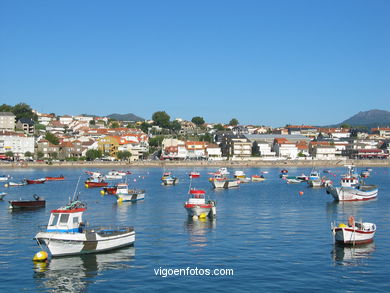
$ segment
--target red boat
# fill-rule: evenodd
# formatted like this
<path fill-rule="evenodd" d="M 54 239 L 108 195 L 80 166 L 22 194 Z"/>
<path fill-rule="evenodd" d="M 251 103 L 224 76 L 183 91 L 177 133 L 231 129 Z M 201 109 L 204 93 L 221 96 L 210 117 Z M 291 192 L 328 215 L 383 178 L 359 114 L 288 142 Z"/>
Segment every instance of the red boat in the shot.
<path fill-rule="evenodd" d="M 33 194 L 34 200 L 17 200 L 9 201 L 10 205 L 9 208 L 12 209 L 31 208 L 36 208 L 45 207 L 45 203 L 46 203 L 45 199 L 38 196 L 39 195 Z"/>
<path fill-rule="evenodd" d="M 102 178 L 91 177 L 85 181 L 85 186 L 86 188 L 97 187 L 104 187 L 108 186 L 108 183 L 101 179 Z"/>
<path fill-rule="evenodd" d="M 200 173 L 195 171 L 193 171 L 189 173 L 189 177 L 192 178 L 199 178 L 200 177 Z"/>
<path fill-rule="evenodd" d="M 45 178 L 39 178 L 41 179 L 30 180 L 26 179 L 27 184 L 41 184 L 45 183 L 47 179 Z"/>
<path fill-rule="evenodd" d="M 100 192 L 103 194 L 116 194 L 117 188 L 117 186 L 112 186 L 108 187 L 104 187 L 102 191 Z"/>
<path fill-rule="evenodd" d="M 60 175 L 62 176 L 56 177 L 46 177 L 44 178 L 48 181 L 59 181 L 64 180 L 64 176 Z"/>

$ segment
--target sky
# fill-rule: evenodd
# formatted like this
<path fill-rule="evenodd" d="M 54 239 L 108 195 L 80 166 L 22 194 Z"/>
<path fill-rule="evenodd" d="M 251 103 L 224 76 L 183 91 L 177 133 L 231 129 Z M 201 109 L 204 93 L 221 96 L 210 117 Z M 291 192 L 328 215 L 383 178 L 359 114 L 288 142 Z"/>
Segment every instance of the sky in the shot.
<path fill-rule="evenodd" d="M 328 125 L 340 122 L 361 111 L 373 109 L 390 110 L 390 0 L 367 0 L 275 0 L 271 1 L 253 0 L 153 0 L 134 1 L 130 0 L 45 0 L 0 0 L 0 103 L 13 105 L 23 101 L 39 112 L 75 115 L 84 113 L 100 115 L 132 113 L 149 120 L 155 111 L 166 111 L 172 118 L 190 119 L 195 116 L 200 116 L 210 123 L 227 123 L 234 117 L 242 124 L 281 126 L 288 124 Z"/>

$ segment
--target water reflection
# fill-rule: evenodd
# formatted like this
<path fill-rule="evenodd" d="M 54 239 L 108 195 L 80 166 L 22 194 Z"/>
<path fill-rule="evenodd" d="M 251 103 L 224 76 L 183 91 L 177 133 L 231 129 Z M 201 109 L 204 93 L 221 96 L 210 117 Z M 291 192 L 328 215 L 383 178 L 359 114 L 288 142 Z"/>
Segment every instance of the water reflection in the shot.
<path fill-rule="evenodd" d="M 348 246 L 337 244 L 335 244 L 332 253 L 333 259 L 337 265 L 357 265 L 361 263 L 363 259 L 368 258 L 375 250 L 375 243 L 373 242 L 365 245 L 353 246 Z"/>
<path fill-rule="evenodd" d="M 34 277 L 38 283 L 38 288 L 47 289 L 51 292 L 84 292 L 90 283 L 94 283 L 94 279 L 101 271 L 112 270 L 127 269 L 133 266 L 129 263 L 135 258 L 135 247 L 128 247 L 108 253 L 93 254 L 77 256 L 53 258 L 46 263 L 34 263 Z"/>
<path fill-rule="evenodd" d="M 365 206 L 370 204 L 371 200 L 370 202 L 361 201 L 345 202 L 333 201 L 327 203 L 326 208 L 328 218 L 333 219 L 337 218 L 337 216 L 342 217 L 340 218 L 345 219 L 349 216 L 357 216 L 358 212 Z"/>
<path fill-rule="evenodd" d="M 190 235 L 190 238 L 191 246 L 202 247 L 208 246 L 207 245 L 208 241 L 206 236 L 210 231 L 216 227 L 216 219 L 203 218 L 197 219 L 188 218 L 186 222 L 186 227 Z"/>

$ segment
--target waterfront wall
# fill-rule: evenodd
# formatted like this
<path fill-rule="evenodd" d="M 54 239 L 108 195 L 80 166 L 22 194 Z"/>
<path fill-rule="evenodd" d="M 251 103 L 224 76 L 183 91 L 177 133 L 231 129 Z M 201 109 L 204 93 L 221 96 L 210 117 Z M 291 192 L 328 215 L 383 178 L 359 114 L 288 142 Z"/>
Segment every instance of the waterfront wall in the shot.
<path fill-rule="evenodd" d="M 97 168 L 110 167 L 115 168 L 148 167 L 167 167 L 171 168 L 178 167 L 258 167 L 342 167 L 348 164 L 352 164 L 358 167 L 390 167 L 390 159 L 380 160 L 351 160 L 346 160 L 247 160 L 233 161 L 229 160 L 223 161 L 144 161 L 122 162 L 55 162 L 50 164 L 43 162 L 4 162 L 0 163 L 0 168 L 33 168 L 52 167 Z"/>

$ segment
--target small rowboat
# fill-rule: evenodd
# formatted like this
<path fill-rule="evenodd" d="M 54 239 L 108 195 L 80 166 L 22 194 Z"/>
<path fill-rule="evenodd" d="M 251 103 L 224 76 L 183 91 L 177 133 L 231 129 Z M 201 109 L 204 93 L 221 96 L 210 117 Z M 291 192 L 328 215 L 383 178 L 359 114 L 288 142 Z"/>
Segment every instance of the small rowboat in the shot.
<path fill-rule="evenodd" d="M 341 223 L 338 226 L 332 225 L 331 229 L 334 237 L 334 242 L 347 245 L 363 244 L 372 242 L 376 231 L 376 226 L 374 223 L 360 222 L 355 222 L 354 216 L 350 216 L 348 220 L 348 225 Z"/>
<path fill-rule="evenodd" d="M 265 179 L 263 175 L 253 175 L 251 178 L 253 182 L 257 182 L 264 181 Z"/>
<path fill-rule="evenodd" d="M 189 173 L 189 178 L 199 178 L 200 177 L 200 173 L 195 171 L 193 171 Z"/>
<path fill-rule="evenodd" d="M 30 180 L 26 179 L 27 184 L 42 184 L 46 182 L 46 178 L 39 178 L 41 179 Z"/>
<path fill-rule="evenodd" d="M 45 207 L 45 203 L 46 203 L 45 199 L 42 198 L 35 194 L 33 195 L 34 199 L 35 200 L 17 200 L 9 201 L 10 205 L 9 208 L 12 209 L 31 208 L 36 208 Z"/>
<path fill-rule="evenodd" d="M 0 194 L 0 200 L 4 200 L 3 199 L 7 194 L 8 193 L 2 192 Z"/>
<path fill-rule="evenodd" d="M 104 187 L 108 186 L 108 183 L 103 181 L 99 182 L 86 181 L 85 183 L 85 187 L 87 188 L 100 187 Z"/>
<path fill-rule="evenodd" d="M 64 180 L 64 176 L 60 175 L 62 176 L 56 177 L 46 177 L 44 178 L 48 181 L 60 181 Z"/>
<path fill-rule="evenodd" d="M 4 186 L 6 187 L 10 187 L 23 186 L 27 185 L 27 182 L 23 181 L 24 182 L 10 182 L 5 184 Z"/>

